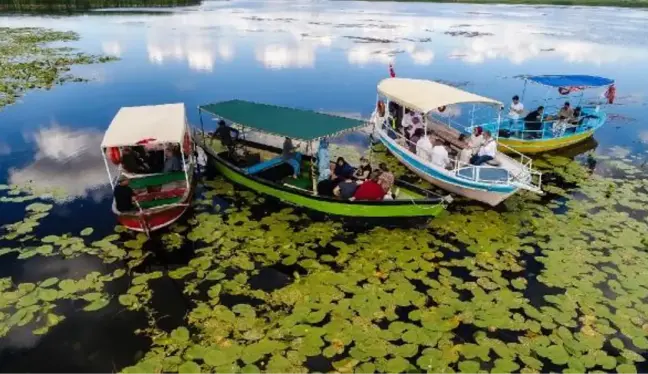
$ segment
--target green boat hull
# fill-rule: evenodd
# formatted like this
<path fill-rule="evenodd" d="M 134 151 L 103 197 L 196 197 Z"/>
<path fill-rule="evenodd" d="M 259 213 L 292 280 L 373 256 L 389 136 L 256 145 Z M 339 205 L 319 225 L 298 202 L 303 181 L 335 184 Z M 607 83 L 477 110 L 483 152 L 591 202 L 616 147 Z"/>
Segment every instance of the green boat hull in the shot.
<path fill-rule="evenodd" d="M 205 149 L 208 155 L 214 158 L 216 168 L 224 177 L 233 182 L 249 189 L 278 199 L 286 203 L 310 209 L 332 215 L 351 217 L 370 217 L 374 218 L 399 217 L 435 217 L 445 211 L 445 202 L 441 199 L 420 199 L 372 201 L 345 201 L 332 198 L 314 196 L 296 190 L 292 191 L 290 187 L 283 187 L 243 173 L 223 159 L 211 149 Z"/>

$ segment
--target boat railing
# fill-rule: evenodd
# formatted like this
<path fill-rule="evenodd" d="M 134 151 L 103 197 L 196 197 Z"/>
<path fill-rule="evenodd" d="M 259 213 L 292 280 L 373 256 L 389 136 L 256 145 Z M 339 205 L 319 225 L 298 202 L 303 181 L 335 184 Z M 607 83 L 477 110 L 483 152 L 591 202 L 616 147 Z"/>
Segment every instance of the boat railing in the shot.
<path fill-rule="evenodd" d="M 562 137 L 580 133 L 595 128 L 601 121 L 601 115 L 595 117 L 586 113 L 578 125 L 562 119 L 546 118 L 542 120 L 540 129 L 531 129 L 527 128 L 528 124 L 522 119 L 503 119 L 499 124 L 495 123 L 490 123 L 481 125 L 482 129 L 489 130 L 496 137 L 504 137 L 507 139 L 526 140 L 525 141 L 557 139 Z M 551 124 L 549 128 L 544 127 L 547 124 Z"/>
<path fill-rule="evenodd" d="M 450 158 L 450 164 L 454 166 L 450 169 L 446 169 L 447 172 L 461 178 L 481 183 L 490 184 L 495 184 L 508 185 L 512 184 L 519 185 L 521 180 L 519 175 L 513 175 L 509 169 L 491 165 L 475 165 L 463 162 L 457 158 L 448 157 Z M 395 141 L 405 148 L 411 154 L 418 156 L 410 151 L 409 146 L 413 146 L 416 147 L 416 144 L 408 139 L 403 135 L 392 129 L 386 124 L 384 124 L 379 128 L 389 136 L 392 134 L 396 137 Z M 481 169 L 498 169 L 505 170 L 507 177 L 503 179 L 481 178 Z M 498 157 L 508 157 L 499 152 L 498 152 Z M 424 160 L 425 164 L 432 165 L 429 161 Z M 427 153 L 427 149 L 422 151 Z M 427 155 L 428 160 L 430 155 Z"/>

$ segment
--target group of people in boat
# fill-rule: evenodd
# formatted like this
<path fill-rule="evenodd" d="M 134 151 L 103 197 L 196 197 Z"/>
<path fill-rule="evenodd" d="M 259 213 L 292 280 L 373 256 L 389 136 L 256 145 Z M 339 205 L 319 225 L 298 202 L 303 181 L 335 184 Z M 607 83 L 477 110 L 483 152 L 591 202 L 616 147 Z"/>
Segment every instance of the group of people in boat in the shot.
<path fill-rule="evenodd" d="M 394 199 L 399 191 L 392 191 L 394 185 L 395 177 L 389 170 L 385 163 L 380 163 L 378 167 L 374 169 L 370 164 L 368 159 L 364 157 L 361 158 L 359 167 L 355 168 L 348 163 L 343 157 L 339 157 L 334 164 L 329 165 L 328 172 L 322 172 L 324 168 L 321 168 L 317 189 L 318 195 L 323 196 L 336 197 L 345 200 L 369 200 L 373 201 L 388 200 Z"/>
<path fill-rule="evenodd" d="M 518 95 L 514 95 L 510 106 L 508 115 L 510 119 L 517 121 L 521 119 L 524 121 L 524 130 L 523 138 L 534 139 L 543 137 L 543 122 L 552 122 L 551 132 L 553 137 L 563 136 L 568 131 L 575 131 L 578 126 L 582 124 L 585 119 L 591 118 L 595 118 L 596 116 L 585 114 L 580 106 L 573 108 L 567 100 L 555 115 L 545 115 L 544 106 L 540 106 L 524 115 L 524 105 L 520 100 Z"/>
<path fill-rule="evenodd" d="M 176 145 L 174 146 L 166 146 L 163 150 L 155 149 L 146 150 L 144 146 L 123 147 L 121 150 L 121 166 L 124 171 L 131 174 L 145 174 L 164 173 L 182 171 L 182 165 L 180 151 L 180 147 Z"/>
<path fill-rule="evenodd" d="M 453 155 L 459 160 L 458 166 L 474 165 L 479 166 L 494 160 L 497 153 L 497 144 L 490 131 L 484 130 L 480 127 L 476 127 L 468 138 L 464 134 L 460 134 L 458 139 L 455 143 L 455 147 L 461 149 Z M 410 143 L 410 151 L 425 160 L 437 166 L 447 169 L 453 169 L 456 163 L 450 157 L 450 152 L 454 151 L 449 142 L 442 139 L 433 134 L 426 136 L 423 132 L 418 132 L 409 139 Z"/>
<path fill-rule="evenodd" d="M 425 125 L 423 115 L 407 108 L 403 111 L 401 106 L 391 101 L 389 105 L 388 130 L 388 135 L 399 142 L 403 143 L 410 152 L 435 165 L 447 169 L 453 169 L 455 165 L 450 153 L 460 161 L 460 166 L 469 164 L 477 166 L 485 164 L 495 159 L 497 151 L 497 143 L 489 130 L 484 130 L 480 127 L 475 128 L 472 134 L 468 137 L 462 134 L 452 147 L 450 143 L 434 133 L 426 134 Z M 439 113 L 447 108 L 438 108 Z M 457 152 L 454 148 L 459 148 Z"/>

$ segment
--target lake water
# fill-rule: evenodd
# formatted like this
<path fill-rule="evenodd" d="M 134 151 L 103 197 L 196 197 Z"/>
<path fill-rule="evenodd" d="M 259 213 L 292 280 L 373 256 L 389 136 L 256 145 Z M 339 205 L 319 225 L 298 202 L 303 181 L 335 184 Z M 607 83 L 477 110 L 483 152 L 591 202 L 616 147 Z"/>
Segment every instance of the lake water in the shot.
<path fill-rule="evenodd" d="M 38 229 L 38 235 L 79 231 L 91 225 L 99 236 L 112 232 L 115 222 L 110 210 L 110 191 L 99 147 L 103 132 L 120 107 L 177 102 L 185 102 L 190 123 L 199 124 L 197 105 L 234 98 L 368 117 L 373 109 L 376 83 L 388 75 L 388 63 L 393 62 L 397 76 L 442 80 L 507 103 L 513 94 L 521 94 L 523 83 L 513 77 L 524 74 L 592 74 L 616 79 L 618 100 L 609 109 L 610 119 L 590 144 L 598 155 L 644 154 L 648 136 L 644 119 L 648 114 L 645 68 L 648 64 L 648 11 L 606 8 L 363 2 L 295 1 L 205 1 L 202 6 L 165 11 L 129 12 L 96 12 L 74 16 L 0 17 L 1 27 L 35 26 L 77 31 L 83 39 L 73 45 L 88 53 L 103 53 L 121 58 L 118 62 L 74 68 L 73 73 L 92 79 L 90 83 L 68 84 L 46 91 L 29 92 L 21 101 L 0 111 L 0 184 L 32 183 L 40 187 L 61 189 L 69 196 Z M 115 371 L 132 364 L 149 348 L 149 340 L 133 335 L 133 330 L 146 324 L 142 314 L 123 312 L 117 307 L 95 313 L 78 313 L 78 304 L 61 305 L 60 312 L 70 318 L 46 336 L 36 336 L 27 331 L 15 332 L 0 340 L 0 368 L 5 371 Z M 36 257 L 26 261 L 0 261 L 0 276 L 11 276 L 14 283 L 33 282 L 52 276 L 66 278 L 111 268 L 96 259 L 83 257 L 69 260 Z M 168 298 L 159 309 L 170 316 L 170 327 L 179 324 L 187 310 L 186 299 L 167 284 Z M 23 219 L 24 206 L 17 204 L 1 205 L 0 225 Z M 531 109 L 545 92 L 538 87 L 528 87 L 525 105 Z M 114 289 L 123 292 L 125 286 L 117 282 Z M 214 124 L 205 117 L 207 126 Z"/>

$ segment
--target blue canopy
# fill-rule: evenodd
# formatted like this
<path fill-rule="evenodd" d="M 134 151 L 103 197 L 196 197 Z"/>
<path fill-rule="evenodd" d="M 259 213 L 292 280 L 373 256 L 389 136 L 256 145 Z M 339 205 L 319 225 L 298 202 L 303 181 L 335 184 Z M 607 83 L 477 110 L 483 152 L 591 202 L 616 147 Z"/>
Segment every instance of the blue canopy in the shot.
<path fill-rule="evenodd" d="M 610 85 L 614 83 L 614 80 L 602 77 L 586 75 L 542 75 L 540 76 L 526 76 L 525 79 L 544 85 L 554 87 L 601 87 Z"/>

